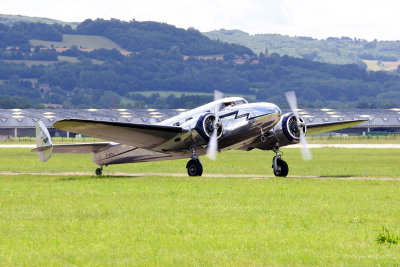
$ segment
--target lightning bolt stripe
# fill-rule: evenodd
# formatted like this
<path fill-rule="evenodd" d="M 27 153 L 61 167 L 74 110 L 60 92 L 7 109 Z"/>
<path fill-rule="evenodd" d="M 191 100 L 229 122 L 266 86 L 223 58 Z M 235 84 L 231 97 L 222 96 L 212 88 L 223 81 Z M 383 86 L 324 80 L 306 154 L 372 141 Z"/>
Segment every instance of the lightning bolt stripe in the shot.
<path fill-rule="evenodd" d="M 234 120 L 235 119 L 239 119 L 245 117 L 247 121 L 253 119 L 267 115 L 269 114 L 266 114 L 260 115 L 253 117 L 249 118 L 250 113 L 244 113 L 240 115 L 238 115 L 239 111 L 239 110 L 232 112 L 219 116 L 221 118 L 225 118 L 231 116 L 235 116 Z"/>

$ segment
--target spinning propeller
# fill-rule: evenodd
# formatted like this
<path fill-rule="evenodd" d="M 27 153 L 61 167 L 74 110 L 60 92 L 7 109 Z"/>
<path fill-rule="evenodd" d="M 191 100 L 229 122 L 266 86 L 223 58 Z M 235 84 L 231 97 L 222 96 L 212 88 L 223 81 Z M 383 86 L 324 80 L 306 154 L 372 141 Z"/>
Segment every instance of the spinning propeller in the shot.
<path fill-rule="evenodd" d="M 300 120 L 298 112 L 297 100 L 296 95 L 294 91 L 290 91 L 285 93 L 286 98 L 289 105 L 296 118 L 297 126 L 300 135 L 300 142 L 302 146 L 301 149 L 302 156 L 303 160 L 311 160 L 312 158 L 311 152 L 308 146 L 305 136 L 304 128 L 305 124 L 304 122 Z"/>
<path fill-rule="evenodd" d="M 207 147 L 207 157 L 213 160 L 216 160 L 217 156 L 218 148 L 218 128 L 220 125 L 218 113 L 220 105 L 215 105 L 214 108 L 214 116 L 215 118 L 213 127 L 213 131 L 211 135 L 210 140 Z M 215 90 L 214 91 L 214 102 L 223 98 L 223 93 L 219 91 Z"/>

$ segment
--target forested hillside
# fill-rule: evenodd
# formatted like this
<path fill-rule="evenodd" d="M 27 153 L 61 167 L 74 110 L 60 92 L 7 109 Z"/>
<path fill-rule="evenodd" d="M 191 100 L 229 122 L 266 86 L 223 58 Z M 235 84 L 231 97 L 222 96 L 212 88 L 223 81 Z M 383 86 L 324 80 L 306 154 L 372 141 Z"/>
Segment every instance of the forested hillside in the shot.
<path fill-rule="evenodd" d="M 383 108 L 398 107 L 400 100 L 400 77 L 382 72 L 368 72 L 356 65 L 334 65 L 280 55 L 276 53 L 268 55 L 255 55 L 249 48 L 209 39 L 194 29 L 183 30 L 163 23 L 113 20 L 86 20 L 73 29 L 70 25 L 35 23 L 18 23 L 11 25 L 0 25 L 0 108 L 17 108 L 38 107 L 43 105 L 68 108 L 76 107 L 87 108 L 91 107 L 116 108 L 130 107 L 143 108 L 147 107 L 162 108 L 189 108 L 212 100 L 212 92 L 216 89 L 228 94 L 241 95 L 259 101 L 270 101 L 285 107 L 284 92 L 290 90 L 296 90 L 302 107 L 334 107 Z M 71 40 L 93 36 L 98 40 L 105 37 L 123 49 L 90 48 L 79 45 L 69 45 L 65 42 L 66 34 Z M 42 46 L 38 40 L 47 41 Z"/>
<path fill-rule="evenodd" d="M 310 37 L 293 37 L 276 34 L 259 34 L 251 35 L 245 32 L 238 30 L 225 30 L 221 29 L 205 33 L 204 34 L 210 38 L 216 40 L 244 45 L 250 48 L 257 54 L 265 52 L 267 47 L 269 53 L 277 53 L 321 62 L 339 64 L 356 64 L 362 67 L 372 70 L 381 70 L 398 72 L 397 69 L 400 63 L 400 41 L 377 41 L 379 40 L 369 41 L 357 38 L 343 37 L 331 37 L 321 40 Z"/>

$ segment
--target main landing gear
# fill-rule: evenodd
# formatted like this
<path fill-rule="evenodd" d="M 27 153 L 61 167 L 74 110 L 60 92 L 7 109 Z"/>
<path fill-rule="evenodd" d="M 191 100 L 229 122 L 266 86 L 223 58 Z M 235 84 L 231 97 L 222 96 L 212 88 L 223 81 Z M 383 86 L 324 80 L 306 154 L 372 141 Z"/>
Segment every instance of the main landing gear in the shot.
<path fill-rule="evenodd" d="M 279 151 L 279 147 L 278 147 L 274 149 L 274 151 L 276 154 L 273 158 L 272 162 L 272 166 L 273 170 L 275 176 L 280 177 L 285 177 L 288 175 L 289 169 L 288 165 L 281 157 L 281 152 Z"/>
<path fill-rule="evenodd" d="M 196 153 L 195 149 L 191 149 L 192 155 L 192 159 L 188 162 L 186 166 L 188 175 L 191 176 L 201 176 L 203 172 L 203 168 L 201 163 L 200 160 L 196 154 Z"/>

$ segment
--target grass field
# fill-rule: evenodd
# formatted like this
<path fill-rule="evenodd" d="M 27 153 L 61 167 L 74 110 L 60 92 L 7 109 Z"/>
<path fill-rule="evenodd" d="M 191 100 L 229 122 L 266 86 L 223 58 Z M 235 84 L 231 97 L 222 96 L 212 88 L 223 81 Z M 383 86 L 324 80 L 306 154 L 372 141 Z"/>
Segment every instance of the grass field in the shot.
<path fill-rule="evenodd" d="M 362 60 L 367 66 L 368 69 L 374 71 L 392 71 L 396 70 L 399 65 L 400 65 L 400 61 L 394 61 L 396 62 L 388 61 L 370 60 Z"/>
<path fill-rule="evenodd" d="M 56 61 L 47 61 L 29 60 L 0 60 L 0 62 L 4 62 L 18 64 L 24 64 L 28 66 L 39 65 L 46 65 L 44 66 L 55 64 L 60 62 Z"/>
<path fill-rule="evenodd" d="M 400 177 L 400 169 L 398 165 L 400 153 L 399 149 L 350 149 L 330 148 L 312 149 L 313 161 L 302 161 L 299 149 L 282 149 L 284 158 L 289 165 L 290 170 L 289 175 L 294 176 L 349 177 Z M 42 164 L 35 154 L 24 148 L 1 148 L 0 153 L 0 172 L 23 172 L 27 173 L 34 172 L 86 172 L 93 173 L 97 165 L 91 161 L 91 155 L 54 154 L 48 162 Z M 222 152 L 216 162 L 209 160 L 205 157 L 202 159 L 204 167 L 204 175 L 211 174 L 244 175 L 248 174 L 265 175 L 272 175 L 271 163 L 274 153 L 269 151 L 264 152 L 257 150 L 249 152 L 239 151 Z M 116 165 L 105 167 L 104 174 L 117 173 L 187 173 L 185 168 L 187 159 L 182 160 Z M 21 161 L 25 164 L 17 164 Z"/>
<path fill-rule="evenodd" d="M 391 136 L 311 136 L 307 137 L 307 142 L 314 144 L 400 144 L 400 135 L 393 135 Z"/>
<path fill-rule="evenodd" d="M 63 34 L 63 41 L 61 42 L 46 41 L 38 40 L 30 40 L 30 44 L 33 46 L 41 45 L 48 48 L 53 48 L 51 47 L 60 48 L 70 48 L 75 45 L 79 48 L 90 49 L 99 49 L 103 48 L 108 49 L 116 49 L 120 51 L 126 51 L 117 44 L 109 39 L 102 36 L 86 35 L 79 35 Z"/>
<path fill-rule="evenodd" d="M 286 149 L 283 154 L 291 169 L 289 178 L 207 177 L 192 178 L 186 177 L 106 176 L 100 178 L 89 175 L 0 175 L 0 263 L 5 266 L 18 265 L 131 265 L 149 266 L 162 265 L 230 266 L 355 265 L 359 266 L 372 265 L 397 265 L 400 261 L 400 245 L 377 244 L 376 239 L 384 226 L 394 235 L 400 235 L 400 210 L 398 206 L 400 199 L 400 180 L 367 180 L 327 178 L 319 179 L 300 179 L 295 177 L 305 175 L 328 177 L 365 176 L 400 177 L 400 171 L 398 167 L 399 149 L 313 149 L 314 161 L 308 162 L 299 161 L 300 152 L 295 149 Z M 8 149 L 0 149 L 0 172 L 36 172 L 93 171 L 95 167 L 91 162 L 89 155 L 55 155 L 46 163 L 40 163 L 29 149 Z M 271 152 L 234 152 L 221 153 L 218 162 L 203 159 L 206 174 L 271 174 Z M 171 173 L 184 173 L 186 160 L 111 166 L 105 169 L 105 174 L 113 172 L 140 173 L 148 172 Z"/>

